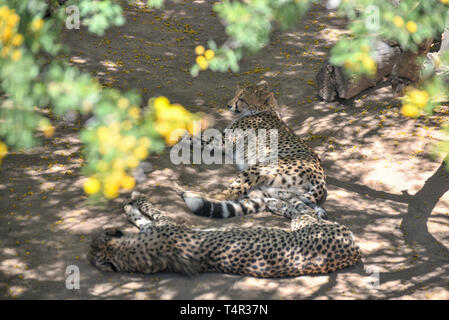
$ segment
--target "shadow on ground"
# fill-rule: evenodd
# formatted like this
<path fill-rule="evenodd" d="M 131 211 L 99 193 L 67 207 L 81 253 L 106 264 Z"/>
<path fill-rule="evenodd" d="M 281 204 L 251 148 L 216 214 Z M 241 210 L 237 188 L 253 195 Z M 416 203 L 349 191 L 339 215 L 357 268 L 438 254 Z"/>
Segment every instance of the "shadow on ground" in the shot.
<path fill-rule="evenodd" d="M 25 152 L 17 151 L 6 157 L 0 170 L 0 298 L 50 299 L 399 299 L 449 299 L 449 215 L 448 174 L 438 160 L 431 157 L 433 143 L 441 137 L 438 128 L 448 117 L 447 113 L 440 113 L 429 119 L 410 120 L 401 116 L 398 103 L 385 85 L 372 89 L 347 102 L 326 103 L 318 100 L 313 82 L 320 65 L 327 59 L 330 49 L 343 30 L 344 22 L 320 5 L 315 6 L 299 27 L 284 33 L 275 31 L 267 48 L 260 54 L 245 58 L 237 74 L 203 72 L 196 78 L 190 77 L 189 68 L 195 57 L 194 48 L 212 38 L 221 43 L 227 38 L 213 13 L 211 2 L 186 0 L 169 4 L 161 11 L 124 5 L 127 24 L 120 28 L 112 28 L 101 38 L 89 34 L 84 30 L 66 30 L 62 36 L 73 51 L 66 57 L 73 64 L 97 76 L 105 86 L 139 90 L 145 100 L 151 96 L 164 95 L 194 111 L 203 111 L 214 119 L 216 128 L 223 128 L 232 116 L 225 110 L 225 103 L 233 94 L 237 83 L 268 81 L 281 105 L 280 113 L 289 126 L 313 145 L 323 159 L 329 190 L 326 206 L 331 218 L 350 227 L 364 254 L 363 264 L 326 275 L 281 279 L 262 279 L 220 274 L 203 274 L 190 278 L 175 274 L 138 275 L 134 274 L 104 274 L 92 267 L 86 260 L 89 239 L 96 232 L 107 227 L 119 227 L 134 231 L 126 222 L 120 205 L 126 194 L 105 205 L 89 204 L 82 192 L 82 179 L 80 172 L 83 162 L 77 135 L 83 124 L 59 122 L 55 137 L 41 147 Z M 202 219 L 189 213 L 175 191 L 175 186 L 210 193 L 221 192 L 237 172 L 233 166 L 172 165 L 168 148 L 163 154 L 149 156 L 154 169 L 146 181 L 137 188 L 148 194 L 157 207 L 179 221 L 199 227 L 259 226 L 288 227 L 289 221 L 265 213 L 222 221 Z M 67 289 L 67 266 L 79 267 L 81 288 L 74 290 Z"/>

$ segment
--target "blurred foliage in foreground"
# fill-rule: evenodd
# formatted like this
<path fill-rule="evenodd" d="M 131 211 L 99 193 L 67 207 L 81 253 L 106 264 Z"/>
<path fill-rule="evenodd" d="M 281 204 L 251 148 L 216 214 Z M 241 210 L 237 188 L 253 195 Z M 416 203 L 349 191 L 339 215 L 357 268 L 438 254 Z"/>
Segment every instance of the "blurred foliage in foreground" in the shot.
<path fill-rule="evenodd" d="M 80 135 L 87 164 L 83 168 L 82 173 L 89 177 L 84 185 L 84 190 L 94 198 L 114 198 L 118 196 L 120 189 L 132 189 L 136 183 L 130 173 L 150 152 L 163 150 L 164 141 L 172 144 L 179 135 L 179 129 L 188 130 L 191 122 L 199 117 L 188 112 L 180 105 L 171 105 L 165 97 L 150 100 L 146 108 L 140 109 L 141 97 L 135 92 L 120 92 L 115 89 L 103 88 L 94 77 L 71 66 L 56 57 L 64 50 L 59 37 L 67 18 L 66 7 L 75 3 L 80 12 L 80 20 L 85 22 L 90 32 L 101 35 L 108 26 L 121 26 L 124 22 L 121 6 L 111 1 L 93 1 L 89 0 L 69 1 L 61 8 L 58 1 L 50 1 L 51 8 L 47 8 L 47 0 L 0 0 L 0 136 L 5 142 L 0 141 L 0 161 L 5 157 L 8 151 L 7 145 L 13 148 L 26 149 L 39 143 L 39 136 L 52 137 L 55 129 L 51 119 L 64 117 L 69 111 L 91 116 Z M 35 135 L 40 131 L 42 135 Z"/>

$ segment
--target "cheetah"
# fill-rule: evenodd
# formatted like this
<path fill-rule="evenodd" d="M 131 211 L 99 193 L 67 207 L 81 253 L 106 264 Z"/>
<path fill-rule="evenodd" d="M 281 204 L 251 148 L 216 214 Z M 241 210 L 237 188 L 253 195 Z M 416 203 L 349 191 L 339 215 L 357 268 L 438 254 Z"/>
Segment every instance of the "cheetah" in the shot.
<path fill-rule="evenodd" d="M 234 158 L 240 158 L 244 160 L 236 163 L 241 171 L 237 177 L 222 195 L 221 199 L 203 198 L 184 196 L 186 204 L 192 212 L 198 215 L 215 218 L 226 218 L 254 213 L 264 210 L 264 205 L 260 206 L 256 203 L 252 203 L 250 199 L 264 197 L 281 199 L 289 202 L 294 206 L 299 206 L 304 203 L 316 211 L 320 218 L 327 218 L 327 213 L 322 207 L 327 197 L 327 190 L 325 180 L 325 174 L 319 157 L 307 143 L 288 128 L 277 112 L 278 105 L 273 93 L 269 91 L 267 82 L 263 82 L 256 85 L 251 85 L 242 88 L 238 87 L 234 97 L 228 103 L 228 108 L 238 116 L 223 132 L 223 139 L 204 139 L 202 136 L 199 142 L 194 139 L 187 140 L 191 143 L 201 144 L 201 147 L 216 150 L 225 150 L 230 139 Z M 237 146 L 242 146 L 241 141 L 246 137 L 241 134 L 230 134 L 240 130 L 273 130 L 277 131 L 274 158 L 270 156 L 271 136 L 266 138 L 266 143 L 262 145 L 256 143 L 249 146 L 247 152 L 238 152 Z M 248 165 L 251 148 L 264 151 L 267 155 L 267 160 Z"/>
<path fill-rule="evenodd" d="M 304 204 L 294 207 L 288 202 L 277 199 L 264 199 L 269 209 L 292 220 L 290 229 L 254 227 L 250 228 L 210 229 L 206 230 L 194 229 L 176 222 L 154 207 L 145 196 L 137 192 L 133 192 L 130 199 L 123 204 L 128 220 L 141 231 L 137 233 L 126 234 L 117 229 L 107 229 L 93 238 L 90 243 L 89 259 L 92 264 L 103 271 L 115 271 L 151 274 L 161 272 L 175 272 L 190 276 L 205 272 L 234 274 L 265 278 L 277 278 L 326 273 L 354 265 L 361 260 L 361 251 L 354 241 L 352 232 L 343 225 L 318 218 L 314 210 Z"/>

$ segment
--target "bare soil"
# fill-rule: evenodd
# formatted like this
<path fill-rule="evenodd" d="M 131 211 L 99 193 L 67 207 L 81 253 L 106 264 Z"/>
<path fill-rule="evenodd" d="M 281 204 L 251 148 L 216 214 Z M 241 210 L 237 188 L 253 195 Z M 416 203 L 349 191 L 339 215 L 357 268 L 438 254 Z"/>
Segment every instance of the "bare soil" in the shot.
<path fill-rule="evenodd" d="M 163 10 L 145 10 L 137 6 L 123 5 L 127 23 L 122 27 L 109 29 L 104 37 L 97 37 L 84 30 L 66 30 L 62 37 L 71 50 L 67 57 L 74 64 L 98 77 L 105 86 L 139 90 L 145 101 L 152 96 L 163 95 L 193 111 L 204 111 L 215 121 L 215 128 L 223 128 L 232 117 L 225 109 L 226 101 L 233 96 L 237 83 L 268 81 L 282 106 L 280 113 L 291 128 L 310 142 L 321 156 L 328 178 L 329 195 L 325 206 L 331 219 L 349 226 L 364 254 L 363 263 L 331 274 L 283 279 L 265 279 L 223 274 L 203 274 L 190 278 L 170 273 L 147 275 L 120 273 L 102 273 L 89 264 L 86 258 L 90 236 L 106 227 L 121 227 L 129 231 L 135 231 L 127 222 L 120 206 L 126 194 L 104 206 L 88 204 L 82 190 L 83 177 L 79 173 L 83 163 L 78 135 L 82 123 L 68 124 L 59 120 L 55 136 L 32 150 L 11 152 L 4 160 L 0 170 L 0 298 L 39 299 L 449 299 L 449 176 L 439 161 L 431 156 L 434 144 L 442 136 L 438 128 L 449 116 L 444 110 L 430 119 L 407 119 L 400 114 L 400 101 L 394 99 L 388 86 L 381 85 L 345 103 L 326 103 L 317 99 L 314 77 L 321 64 L 328 58 L 330 49 L 344 30 L 345 22 L 326 10 L 322 5 L 315 6 L 296 28 L 285 32 L 275 31 L 269 45 L 259 54 L 244 58 L 239 74 L 205 71 L 195 78 L 190 77 L 189 68 L 195 57 L 194 48 L 212 38 L 219 44 L 226 40 L 224 29 L 213 12 L 211 2 L 203 0 L 183 0 L 176 4 L 168 2 Z M 162 154 L 149 156 L 154 169 L 137 189 L 149 195 L 156 206 L 178 220 L 198 227 L 251 226 L 289 227 L 289 221 L 266 213 L 220 221 L 199 218 L 189 213 L 173 186 L 210 193 L 222 191 L 238 171 L 232 165 L 172 165 L 168 147 Z M 80 289 L 71 290 L 66 287 L 66 268 L 72 264 L 80 268 Z M 378 287 L 368 284 L 378 278 Z"/>

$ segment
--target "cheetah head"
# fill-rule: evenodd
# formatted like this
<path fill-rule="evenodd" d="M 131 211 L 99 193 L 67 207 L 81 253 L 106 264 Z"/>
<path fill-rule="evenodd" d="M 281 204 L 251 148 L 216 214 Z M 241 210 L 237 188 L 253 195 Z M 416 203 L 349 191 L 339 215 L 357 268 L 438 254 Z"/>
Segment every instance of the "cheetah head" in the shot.
<path fill-rule="evenodd" d="M 272 92 L 269 91 L 268 84 L 264 81 L 256 85 L 251 85 L 243 87 L 238 86 L 235 95 L 228 103 L 228 108 L 232 111 L 237 114 L 242 113 L 246 114 L 251 113 L 255 113 L 263 111 L 276 111 L 277 103 Z"/>
<path fill-rule="evenodd" d="M 110 228 L 112 229 L 107 229 L 93 238 L 90 244 L 90 249 L 88 255 L 89 261 L 95 266 L 102 271 L 109 272 L 114 272 L 120 270 L 115 258 L 120 242 L 120 238 L 123 237 L 123 233 L 119 230 Z"/>

